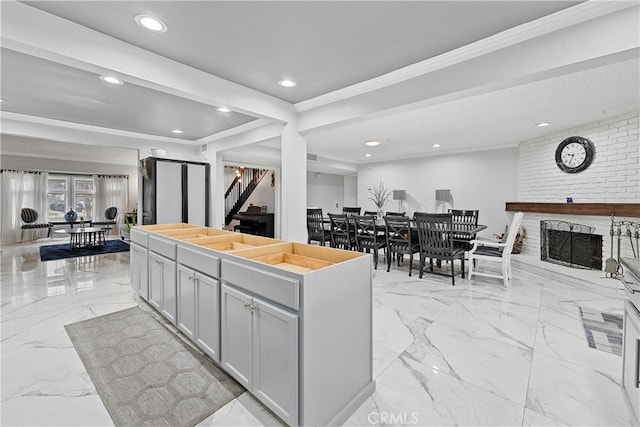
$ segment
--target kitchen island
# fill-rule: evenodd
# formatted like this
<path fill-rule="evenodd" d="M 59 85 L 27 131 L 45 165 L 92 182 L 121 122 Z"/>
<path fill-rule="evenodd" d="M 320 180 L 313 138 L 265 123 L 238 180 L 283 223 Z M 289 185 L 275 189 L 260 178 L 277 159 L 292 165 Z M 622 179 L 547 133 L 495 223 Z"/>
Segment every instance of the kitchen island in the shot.
<path fill-rule="evenodd" d="M 218 365 L 289 425 L 341 425 L 375 389 L 372 372 L 372 257 L 368 254 L 303 244 L 185 224 L 164 224 L 134 227 L 131 232 L 132 249 L 131 254 L 132 285 L 140 297 L 151 304 Z"/>

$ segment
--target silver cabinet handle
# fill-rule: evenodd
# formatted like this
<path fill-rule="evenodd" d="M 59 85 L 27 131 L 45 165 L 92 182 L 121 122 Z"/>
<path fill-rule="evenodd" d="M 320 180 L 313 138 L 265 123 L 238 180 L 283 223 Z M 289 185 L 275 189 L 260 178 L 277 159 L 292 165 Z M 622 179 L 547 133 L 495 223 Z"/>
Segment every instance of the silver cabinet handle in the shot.
<path fill-rule="evenodd" d="M 249 307 L 251 305 L 250 302 L 244 302 L 244 307 Z"/>

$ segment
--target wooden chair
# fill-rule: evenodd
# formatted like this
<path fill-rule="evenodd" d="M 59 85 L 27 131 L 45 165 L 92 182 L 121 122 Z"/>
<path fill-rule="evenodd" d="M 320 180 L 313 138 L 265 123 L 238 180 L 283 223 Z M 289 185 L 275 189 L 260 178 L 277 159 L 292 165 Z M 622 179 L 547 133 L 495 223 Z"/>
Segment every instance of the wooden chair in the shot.
<path fill-rule="evenodd" d="M 473 228 L 477 227 L 479 212 L 478 210 L 459 210 L 449 209 L 449 213 L 451 213 L 453 223 L 456 224 L 456 228 L 464 228 L 466 227 Z M 455 248 L 461 248 L 466 251 L 469 251 L 474 245 L 470 242 L 476 239 L 476 234 L 471 235 L 465 233 L 457 234 L 454 233 L 453 238 Z"/>
<path fill-rule="evenodd" d="M 386 242 L 383 236 L 379 236 L 378 231 L 376 228 L 376 217 L 373 215 L 366 215 L 362 216 L 353 216 L 352 218 L 355 223 L 355 230 L 356 246 L 360 252 L 366 250 L 367 254 L 373 251 L 374 266 L 377 270 L 379 251 L 382 248 L 386 248 Z"/>
<path fill-rule="evenodd" d="M 361 207 L 343 207 L 342 211 L 344 214 L 351 215 L 360 215 L 361 211 Z"/>
<path fill-rule="evenodd" d="M 328 216 L 329 216 L 331 225 L 330 232 L 331 241 L 330 246 L 336 248 L 342 248 L 348 250 L 355 248 L 357 248 L 353 228 L 350 224 L 349 216 L 345 214 L 335 214 L 329 213 Z"/>
<path fill-rule="evenodd" d="M 455 248 L 453 242 L 453 223 L 451 214 L 439 214 L 419 213 L 414 214 L 414 220 L 417 228 L 420 245 L 420 279 L 425 269 L 425 259 L 430 258 L 429 272 L 433 273 L 433 260 L 444 261 L 451 261 L 451 273 L 452 285 L 455 285 L 455 278 L 454 259 L 461 259 L 462 277 L 465 278 L 464 265 L 464 261 L 465 251 L 460 248 Z"/>
<path fill-rule="evenodd" d="M 21 241 L 25 240 L 24 239 L 24 230 L 32 230 L 47 228 L 48 232 L 47 237 L 51 237 L 52 224 L 48 223 L 38 223 L 36 222 L 39 216 L 38 212 L 31 208 L 21 208 L 21 217 L 23 224 L 21 227 Z M 33 231 L 31 236 L 33 241 Z"/>
<path fill-rule="evenodd" d="M 469 280 L 474 275 L 498 278 L 502 278 L 505 287 L 509 287 L 509 281 L 512 277 L 511 270 L 511 254 L 518 230 L 522 222 L 523 216 L 523 212 L 517 212 L 514 216 L 505 241 L 503 242 L 494 242 L 482 240 L 473 240 L 473 246 L 469 252 Z M 501 263 L 501 275 L 489 273 L 481 273 L 474 270 L 474 261 L 489 261 Z"/>
<path fill-rule="evenodd" d="M 323 222 L 323 213 L 321 208 L 307 208 L 307 220 L 308 242 L 310 245 L 312 241 L 317 241 L 321 246 L 325 246 L 330 240 L 330 230 L 325 230 Z"/>
<path fill-rule="evenodd" d="M 406 212 L 395 212 L 387 211 L 385 215 L 386 216 L 406 216 Z"/>
<path fill-rule="evenodd" d="M 384 216 L 385 226 L 385 233 L 387 249 L 387 272 L 389 272 L 392 259 L 395 255 L 399 267 L 401 258 L 406 254 L 410 256 L 409 272 L 409 276 L 412 276 L 413 264 L 413 254 L 418 253 L 420 249 L 419 243 L 411 231 L 409 218 L 402 216 Z"/>
<path fill-rule="evenodd" d="M 375 216 L 373 217 L 377 216 L 377 211 L 367 211 L 365 210 L 363 215 L 368 216 Z"/>

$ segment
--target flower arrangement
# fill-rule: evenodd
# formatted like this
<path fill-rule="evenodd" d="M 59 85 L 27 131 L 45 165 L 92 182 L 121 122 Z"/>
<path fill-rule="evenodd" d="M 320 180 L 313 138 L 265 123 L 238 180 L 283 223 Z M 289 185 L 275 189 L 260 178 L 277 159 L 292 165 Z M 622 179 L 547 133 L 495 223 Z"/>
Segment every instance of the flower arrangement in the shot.
<path fill-rule="evenodd" d="M 388 202 L 393 192 L 385 187 L 382 181 L 380 181 L 378 186 L 371 186 L 368 190 L 371 196 L 368 198 L 375 204 L 378 209 L 382 209 L 384 205 Z"/>

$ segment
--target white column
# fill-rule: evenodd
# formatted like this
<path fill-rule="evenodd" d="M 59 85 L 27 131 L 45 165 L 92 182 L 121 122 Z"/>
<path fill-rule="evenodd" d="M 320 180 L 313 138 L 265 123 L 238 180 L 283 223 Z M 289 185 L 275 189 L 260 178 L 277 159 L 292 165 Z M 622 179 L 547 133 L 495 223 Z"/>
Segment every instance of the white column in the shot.
<path fill-rule="evenodd" d="M 292 121 L 285 125 L 282 131 L 281 150 L 281 202 L 281 239 L 289 241 L 306 243 L 307 239 L 306 221 L 307 161 L 307 140 L 298 132 L 296 122 Z"/>

